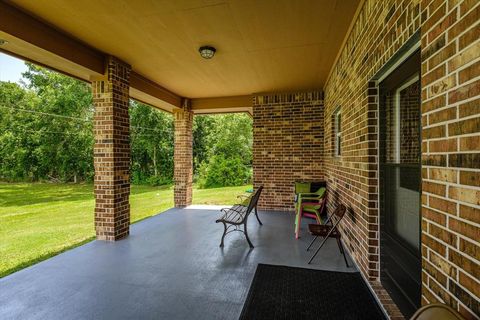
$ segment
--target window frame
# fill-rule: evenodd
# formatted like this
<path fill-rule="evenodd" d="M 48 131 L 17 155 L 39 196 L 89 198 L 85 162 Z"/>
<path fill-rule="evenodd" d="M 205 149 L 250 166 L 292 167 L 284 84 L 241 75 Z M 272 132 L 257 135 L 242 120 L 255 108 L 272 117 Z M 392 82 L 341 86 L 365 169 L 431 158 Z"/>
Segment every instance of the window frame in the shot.
<path fill-rule="evenodd" d="M 342 140 L 342 124 L 341 109 L 339 108 L 338 107 L 334 114 L 334 156 L 338 158 L 342 156 L 341 152 L 342 150 L 341 146 Z"/>

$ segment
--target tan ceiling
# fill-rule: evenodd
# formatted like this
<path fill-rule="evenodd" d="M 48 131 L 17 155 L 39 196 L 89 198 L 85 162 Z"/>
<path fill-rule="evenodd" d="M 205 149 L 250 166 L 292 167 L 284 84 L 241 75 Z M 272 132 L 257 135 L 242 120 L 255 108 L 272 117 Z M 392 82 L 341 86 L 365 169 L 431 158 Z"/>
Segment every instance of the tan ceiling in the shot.
<path fill-rule="evenodd" d="M 31 0 L 14 0 L 10 3 L 99 50 L 116 56 L 129 63 L 135 71 L 179 95 L 190 98 L 236 96 L 262 92 L 294 91 L 322 88 L 360 0 L 233 0 L 229 1 L 209 0 L 52 0 L 45 1 Z M 200 45 L 212 45 L 217 48 L 217 53 L 212 60 L 202 59 L 197 52 Z"/>

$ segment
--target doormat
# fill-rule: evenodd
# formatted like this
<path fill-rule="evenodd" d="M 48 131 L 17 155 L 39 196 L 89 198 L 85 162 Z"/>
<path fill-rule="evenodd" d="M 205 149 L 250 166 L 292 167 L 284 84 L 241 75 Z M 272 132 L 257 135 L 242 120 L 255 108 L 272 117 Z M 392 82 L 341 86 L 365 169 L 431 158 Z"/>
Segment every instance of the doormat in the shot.
<path fill-rule="evenodd" d="M 370 320 L 379 319 L 386 319 L 376 300 L 365 283 L 359 272 L 352 273 L 325 271 L 292 267 L 258 264 L 257 269 L 241 314 L 240 319 L 337 319 L 354 320 L 366 319 Z"/>

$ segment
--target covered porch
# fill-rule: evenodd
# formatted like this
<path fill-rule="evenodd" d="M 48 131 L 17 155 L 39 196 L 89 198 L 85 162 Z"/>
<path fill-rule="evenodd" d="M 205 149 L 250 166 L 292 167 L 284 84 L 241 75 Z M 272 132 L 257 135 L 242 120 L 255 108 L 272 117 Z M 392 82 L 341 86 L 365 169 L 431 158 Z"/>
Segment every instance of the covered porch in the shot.
<path fill-rule="evenodd" d="M 329 213 L 342 203 L 349 210 L 340 228 L 350 259 L 391 318 L 402 317 L 394 299 L 408 316 L 422 305 L 441 303 L 451 306 L 466 318 L 477 319 L 480 313 L 480 71 L 480 2 L 467 0 L 231 1 L 116 1 L 114 5 L 99 1 L 40 1 L 16 0 L 0 3 L 0 51 L 46 66 L 91 83 L 94 105 L 95 216 L 96 241 L 0 280 L 1 312 L 7 315 L 46 318 L 52 315 L 114 317 L 143 316 L 237 318 L 257 262 L 305 267 L 305 237 L 296 242 L 293 235 L 293 199 L 295 182 L 326 181 Z M 266 224 L 261 228 L 250 218 L 251 239 L 257 247 L 250 251 L 242 238 L 232 234 L 224 250 L 217 247 L 222 228 L 214 226 L 215 212 L 190 210 L 193 177 L 192 118 L 198 113 L 248 112 L 253 118 L 253 186 L 266 188 L 258 204 Z M 130 227 L 130 158 L 128 105 L 130 97 L 175 114 L 175 209 Z M 312 268 L 347 271 L 332 240 Z M 204 60 L 197 51 L 204 46 L 216 46 L 214 58 Z M 385 178 L 386 166 L 393 167 L 390 183 Z M 391 208 L 410 212 L 391 217 Z M 387 189 L 400 196 L 389 202 Z M 398 250 L 406 255 L 389 259 Z M 387 282 L 392 271 L 398 277 Z M 391 285 L 387 294 L 382 284 Z"/>

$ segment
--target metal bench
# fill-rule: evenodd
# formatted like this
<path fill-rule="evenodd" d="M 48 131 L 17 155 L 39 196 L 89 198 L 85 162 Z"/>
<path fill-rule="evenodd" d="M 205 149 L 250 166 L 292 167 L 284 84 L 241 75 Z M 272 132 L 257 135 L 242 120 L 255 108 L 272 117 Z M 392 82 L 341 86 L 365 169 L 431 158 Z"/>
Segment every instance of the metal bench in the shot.
<path fill-rule="evenodd" d="M 253 194 L 243 199 L 240 204 L 236 204 L 230 208 L 225 208 L 221 209 L 223 214 L 221 218 L 216 220 L 216 223 L 223 223 L 224 227 L 224 231 L 221 240 L 220 247 L 224 247 L 224 239 L 227 234 L 234 231 L 239 231 L 244 233 L 250 248 L 255 248 L 248 237 L 247 228 L 247 223 L 248 217 L 253 210 L 260 225 L 263 225 L 258 216 L 257 207 L 258 200 L 263 189 L 263 186 L 260 186 Z M 240 228 L 243 224 L 243 230 Z"/>

